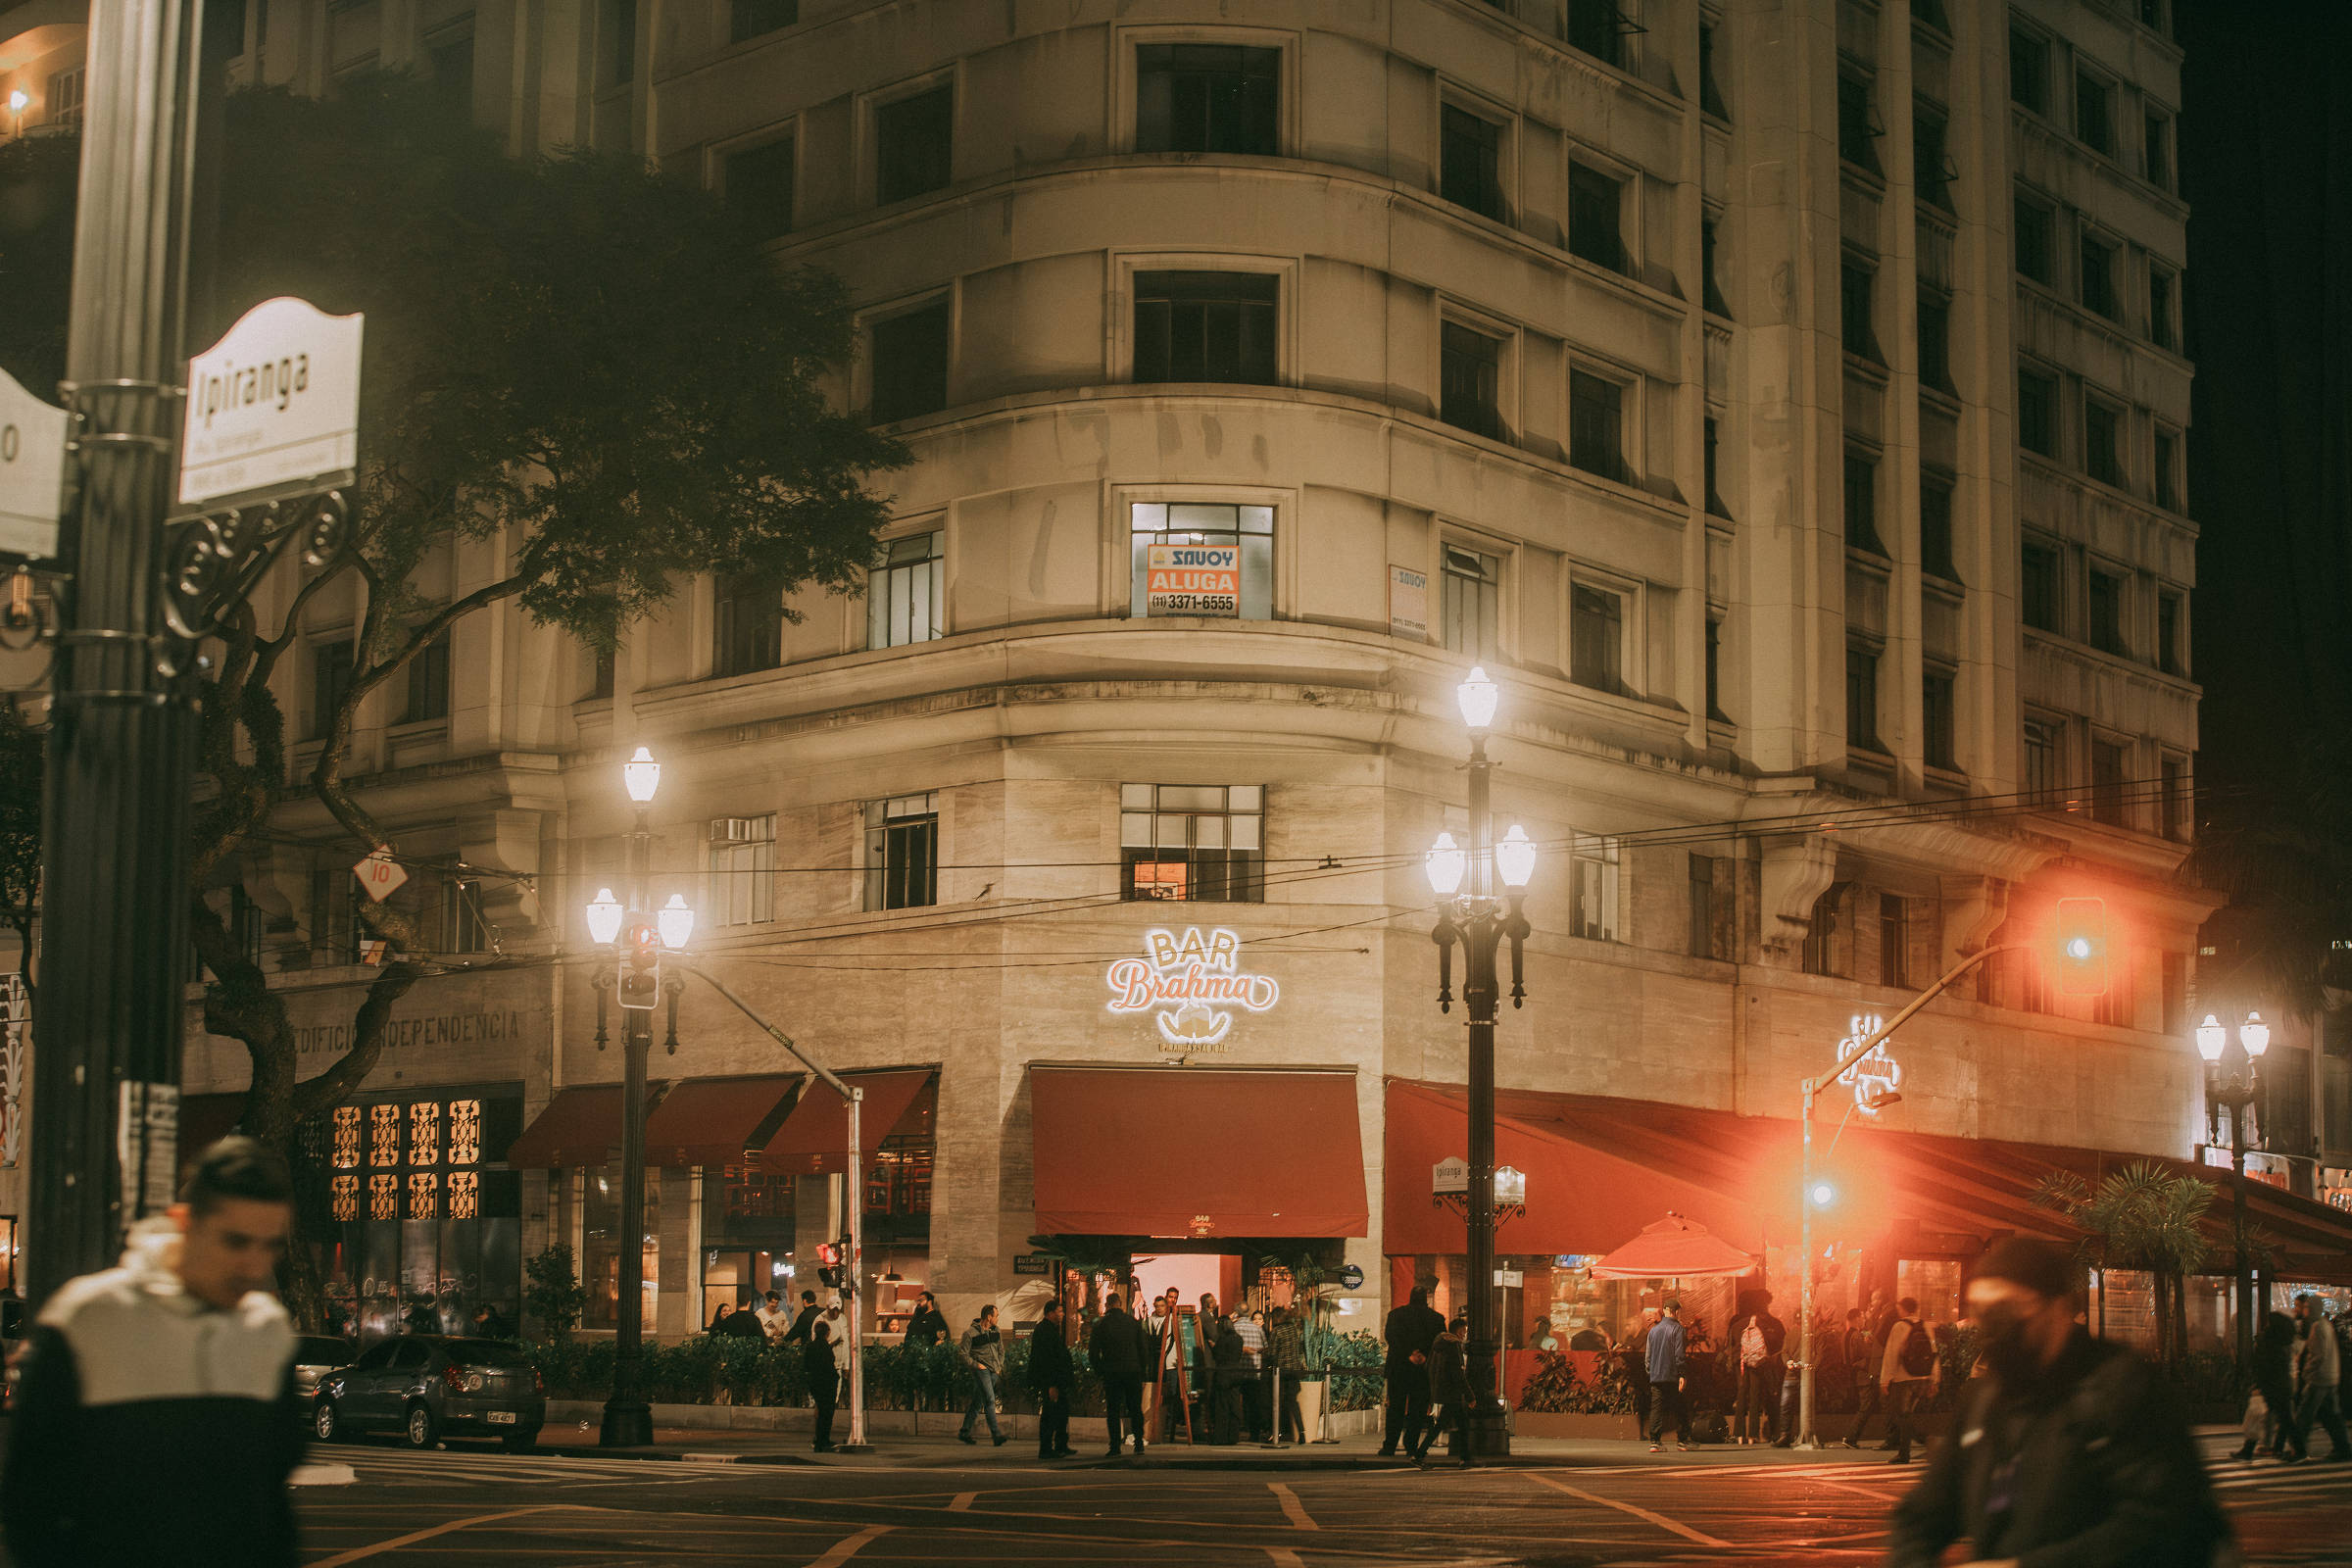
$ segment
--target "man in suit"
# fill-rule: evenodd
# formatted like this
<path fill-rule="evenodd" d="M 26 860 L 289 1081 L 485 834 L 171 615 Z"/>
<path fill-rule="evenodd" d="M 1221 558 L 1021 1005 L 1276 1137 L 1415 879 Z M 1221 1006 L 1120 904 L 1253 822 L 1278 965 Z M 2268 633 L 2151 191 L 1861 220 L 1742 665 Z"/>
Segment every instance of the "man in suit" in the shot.
<path fill-rule="evenodd" d="M 1415 1287 L 1407 1301 L 1388 1313 L 1383 1336 L 1386 1345 L 1387 1417 L 1380 1456 L 1396 1456 L 1400 1438 L 1411 1448 L 1418 1448 L 1430 1406 L 1429 1358 L 1437 1338 L 1446 1331 L 1446 1319 L 1430 1307 L 1427 1288 Z"/>

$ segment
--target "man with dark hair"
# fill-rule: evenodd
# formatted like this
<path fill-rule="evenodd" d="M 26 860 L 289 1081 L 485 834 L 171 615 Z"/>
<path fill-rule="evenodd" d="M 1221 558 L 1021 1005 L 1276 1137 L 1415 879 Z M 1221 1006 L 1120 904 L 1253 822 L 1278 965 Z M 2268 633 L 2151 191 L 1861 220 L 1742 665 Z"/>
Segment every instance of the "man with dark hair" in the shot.
<path fill-rule="evenodd" d="M 1075 1379 L 1075 1365 L 1063 1331 L 1062 1304 L 1058 1298 L 1048 1299 L 1030 1337 L 1027 1376 L 1038 1402 L 1039 1458 L 1048 1460 L 1066 1456 L 1074 1452 L 1068 1441 L 1069 1404 Z"/>
<path fill-rule="evenodd" d="M 1379 1456 L 1396 1456 L 1400 1438 L 1409 1451 L 1419 1444 L 1430 1402 L 1429 1358 L 1436 1340 L 1446 1329 L 1446 1319 L 1429 1305 L 1429 1290 L 1418 1286 L 1411 1291 L 1407 1302 L 1392 1309 L 1386 1320 L 1383 1336 L 1387 1349 L 1385 1369 L 1388 1395 L 1386 1429 Z"/>
<path fill-rule="evenodd" d="M 830 1325 L 820 1318 L 811 1322 L 808 1343 L 803 1352 L 805 1377 L 814 1409 L 813 1449 L 819 1453 L 834 1449 L 832 1434 L 837 1406 L 840 1381 L 834 1357 Z"/>
<path fill-rule="evenodd" d="M 1888 1327 L 1879 1377 L 1887 1414 L 1890 1443 L 1896 1450 L 1888 1463 L 1909 1464 L 1915 1436 L 1914 1412 L 1931 1396 L 1939 1381 L 1939 1363 L 1930 1334 L 1920 1321 L 1917 1299 L 1906 1297 L 1897 1301 L 1897 1315 Z"/>
<path fill-rule="evenodd" d="M 778 1343 L 807 1342 L 810 1339 L 812 1326 L 822 1315 L 815 1293 L 805 1289 L 801 1294 L 802 1305 L 793 1324 Z"/>
<path fill-rule="evenodd" d="M 1653 1393 L 1649 1432 L 1651 1452 L 1663 1452 L 1663 1440 L 1670 1419 L 1676 1430 L 1678 1451 L 1688 1451 L 1691 1448 L 1690 1411 L 1687 1396 L 1687 1332 L 1679 1318 L 1680 1298 L 1669 1298 L 1662 1303 L 1660 1320 L 1652 1326 L 1644 1343 L 1646 1372 Z"/>
<path fill-rule="evenodd" d="M 1144 1453 L 1146 1445 L 1141 1398 L 1142 1385 L 1154 1355 L 1154 1347 L 1143 1328 L 1128 1313 L 1120 1297 L 1114 1294 L 1105 1298 L 1103 1314 L 1094 1325 L 1088 1345 L 1091 1365 L 1103 1386 L 1109 1457 L 1121 1453 L 1123 1418 L 1132 1425 L 1136 1455 Z"/>
<path fill-rule="evenodd" d="M 943 1342 L 948 1336 L 950 1327 L 932 1293 L 927 1290 L 918 1293 L 917 1307 L 906 1328 L 904 1343 L 909 1347 L 925 1348 Z"/>
<path fill-rule="evenodd" d="M 1433 1342 L 1430 1369 L 1431 1396 L 1435 1408 L 1428 1427 L 1410 1456 L 1426 1467 L 1429 1452 L 1445 1430 L 1450 1427 L 1458 1446 L 1458 1463 L 1466 1469 L 1474 1464 L 1469 1420 L 1471 1398 L 1466 1362 L 1467 1317 L 1457 1316 L 1448 1324 L 1446 1330 Z"/>
<path fill-rule="evenodd" d="M 2339 1404 L 2341 1350 L 2331 1325 L 2312 1294 L 2300 1294 L 2294 1300 L 2294 1319 L 2301 1338 L 2293 1355 L 2298 1390 L 2290 1430 L 2293 1463 L 2307 1454 L 2311 1427 L 2318 1422 L 2330 1438 L 2330 1461 L 2352 1461 L 2352 1437 L 2348 1437 Z"/>
<path fill-rule="evenodd" d="M 2092 1338 L 2075 1319 L 2075 1261 L 2054 1244 L 2010 1237 L 1985 1253 L 1966 1291 L 1986 1373 L 1966 1384 L 1947 1442 L 1935 1446 L 1920 1483 L 1898 1502 L 1891 1517 L 1887 1568 L 1935 1568 L 1947 1546 L 1965 1540 L 1976 1562 L 2063 1562 L 2071 1568 L 2207 1568 L 2230 1534 L 2177 1400 L 2159 1376 L 2126 1349 Z"/>
<path fill-rule="evenodd" d="M 0 1520 L 20 1568 L 170 1560 L 178 1568 L 292 1568 L 300 1555 L 285 1483 L 300 1455 L 302 1421 L 290 1371 L 296 1341 L 286 1311 L 271 1292 L 290 1227 L 291 1186 L 283 1161 L 248 1138 L 231 1137 L 206 1151 L 170 1217 L 136 1225 L 120 1267 L 68 1282 L 45 1305 L 26 1345 L 0 1486 Z"/>

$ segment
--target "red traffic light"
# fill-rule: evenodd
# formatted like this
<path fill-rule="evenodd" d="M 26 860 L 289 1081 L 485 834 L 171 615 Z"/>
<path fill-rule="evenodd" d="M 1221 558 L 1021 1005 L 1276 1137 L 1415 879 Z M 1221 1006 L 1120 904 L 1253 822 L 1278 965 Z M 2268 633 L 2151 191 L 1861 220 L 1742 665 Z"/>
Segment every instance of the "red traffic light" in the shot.
<path fill-rule="evenodd" d="M 2110 989 L 2109 941 L 2105 903 L 2100 897 L 2060 899 L 2056 906 L 2055 939 L 2055 963 L 2061 994 L 2071 996 L 2104 996 Z"/>

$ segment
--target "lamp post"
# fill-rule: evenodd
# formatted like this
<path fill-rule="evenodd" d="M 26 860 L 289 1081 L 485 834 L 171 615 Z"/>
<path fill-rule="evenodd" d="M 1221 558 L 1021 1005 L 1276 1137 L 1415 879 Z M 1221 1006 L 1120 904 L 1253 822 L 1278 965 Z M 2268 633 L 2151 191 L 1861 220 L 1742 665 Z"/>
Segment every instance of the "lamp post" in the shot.
<path fill-rule="evenodd" d="M 1494 1282 L 1495 1204 L 1494 1042 L 1499 988 L 1495 962 L 1501 942 L 1510 943 L 1513 1007 L 1523 1004 L 1523 947 L 1531 928 L 1522 913 L 1523 893 L 1534 871 L 1538 850 L 1516 823 L 1497 844 L 1493 838 L 1487 736 L 1500 694 L 1482 667 L 1474 667 L 1456 695 L 1470 738 L 1468 808 L 1470 843 L 1466 850 L 1443 831 L 1425 858 L 1425 870 L 1439 899 L 1440 917 L 1432 935 L 1440 951 L 1440 1009 L 1450 1011 L 1452 948 L 1458 941 L 1464 954 L 1462 998 L 1468 1016 L 1468 1121 L 1467 1269 L 1469 1285 L 1467 1370 L 1472 1397 L 1467 1457 L 1506 1456 L 1510 1446 L 1496 1371 L 1500 1347 Z"/>
<path fill-rule="evenodd" d="M 2270 1042 L 2270 1030 L 2256 1010 L 2235 1030 L 2239 1053 L 2225 1065 L 2230 1044 L 2230 1030 L 2210 1013 L 2194 1032 L 2198 1052 L 2203 1060 L 2209 1146 L 2219 1143 L 2221 1109 L 2230 1108 L 2233 1213 L 2233 1262 L 2237 1358 L 2242 1369 L 2250 1365 L 2254 1304 L 2252 1273 L 2246 1253 L 2247 1228 L 2244 1159 L 2248 1151 L 2244 1125 L 2247 1111 L 2254 1106 L 2262 1091 L 2260 1064 Z"/>

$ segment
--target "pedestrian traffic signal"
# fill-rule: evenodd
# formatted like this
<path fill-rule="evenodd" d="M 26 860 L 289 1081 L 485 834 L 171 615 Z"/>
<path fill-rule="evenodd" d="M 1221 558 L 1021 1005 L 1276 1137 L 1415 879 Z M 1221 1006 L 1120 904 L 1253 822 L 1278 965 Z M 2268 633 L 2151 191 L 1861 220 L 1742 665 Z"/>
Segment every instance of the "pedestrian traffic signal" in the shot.
<path fill-rule="evenodd" d="M 660 994 L 662 942 L 655 923 L 640 917 L 624 928 L 619 936 L 620 957 L 617 982 L 618 999 L 623 1008 L 650 1011 L 656 1007 Z"/>
<path fill-rule="evenodd" d="M 831 1289 L 842 1289 L 846 1282 L 845 1252 L 843 1247 L 832 1243 L 818 1244 L 816 1250 L 819 1265 L 818 1276 L 821 1284 Z"/>
<path fill-rule="evenodd" d="M 2060 899 L 2056 906 L 2056 965 L 2061 994 L 2069 996 L 2105 996 L 2110 988 L 2109 946 L 2106 911 L 2103 898 L 2088 897 Z"/>

